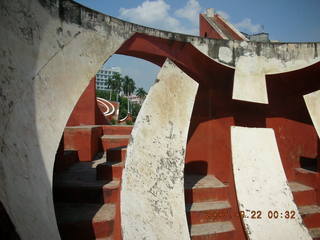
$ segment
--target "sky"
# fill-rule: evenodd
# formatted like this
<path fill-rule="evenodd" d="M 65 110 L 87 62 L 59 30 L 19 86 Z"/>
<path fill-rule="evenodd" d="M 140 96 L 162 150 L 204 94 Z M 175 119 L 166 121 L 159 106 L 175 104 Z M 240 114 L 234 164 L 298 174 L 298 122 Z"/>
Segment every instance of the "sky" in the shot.
<path fill-rule="evenodd" d="M 216 12 L 233 24 L 241 31 L 251 34 L 261 32 L 269 32 L 269 39 L 285 42 L 320 42 L 320 0 L 270 0 L 266 1 L 256 0 L 173 0 L 119 0 L 115 1 L 101 0 L 76 0 L 76 2 L 103 13 L 132 22 L 147 26 L 175 32 L 179 32 L 194 35 L 198 35 L 198 25 L 199 13 L 204 11 L 208 8 L 214 8 Z M 148 90 L 153 83 L 160 69 L 158 66 L 141 59 L 119 55 L 113 55 L 106 63 L 106 67 L 117 66 L 121 67 L 123 75 L 127 75 L 134 79 L 138 87 L 142 87 Z"/>

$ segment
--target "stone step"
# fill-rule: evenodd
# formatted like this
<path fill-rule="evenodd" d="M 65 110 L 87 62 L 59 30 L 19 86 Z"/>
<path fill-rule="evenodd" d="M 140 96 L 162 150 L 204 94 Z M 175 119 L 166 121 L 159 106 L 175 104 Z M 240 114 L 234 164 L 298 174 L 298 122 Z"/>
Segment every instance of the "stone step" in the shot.
<path fill-rule="evenodd" d="M 317 172 L 308 170 L 301 168 L 295 168 L 294 171 L 296 181 L 305 185 L 313 187 L 318 187 L 320 183 L 320 174 Z"/>
<path fill-rule="evenodd" d="M 106 238 L 112 235 L 115 213 L 115 204 L 79 204 L 71 203 L 73 204 L 63 203 L 56 203 L 55 205 L 57 221 L 61 237 L 66 240 L 72 239 L 83 240 L 99 238 Z"/>
<path fill-rule="evenodd" d="M 81 202 L 94 203 L 115 203 L 117 200 L 117 196 L 119 189 L 120 181 L 116 180 L 112 181 L 100 180 L 96 180 L 96 168 L 97 164 L 101 163 L 101 159 L 93 162 L 79 162 L 72 166 L 68 170 L 58 174 L 55 174 L 53 188 L 55 201 L 62 202 L 73 202 L 77 203 Z"/>
<path fill-rule="evenodd" d="M 198 203 L 186 204 L 187 218 L 189 225 L 205 223 L 226 221 L 231 219 L 231 206 L 229 202 L 227 201 L 216 201 L 212 202 L 202 202 Z"/>
<path fill-rule="evenodd" d="M 107 163 L 99 164 L 97 167 L 96 172 L 96 176 L 97 180 L 109 180 L 107 181 L 116 180 L 114 179 L 120 180 L 122 176 L 122 172 L 124 167 L 124 162 L 105 162 Z"/>
<path fill-rule="evenodd" d="M 79 160 L 87 162 L 88 161 L 92 161 L 96 153 L 101 150 L 101 144 L 100 140 L 102 133 L 102 128 L 99 126 L 92 125 L 94 126 L 81 126 L 65 127 L 63 136 L 64 146 L 64 150 L 73 150 L 78 151 Z"/>
<path fill-rule="evenodd" d="M 211 175 L 185 175 L 185 180 L 184 184 L 185 190 L 185 199 L 186 203 L 206 202 L 215 201 L 222 201 L 227 199 L 227 194 L 228 186 L 220 181 L 215 177 Z"/>
<path fill-rule="evenodd" d="M 107 150 L 107 161 L 110 162 L 125 162 L 127 148 L 125 147 L 118 147 L 116 148 L 112 148 Z"/>
<path fill-rule="evenodd" d="M 104 125 L 103 128 L 103 134 L 106 135 L 130 135 L 133 128 L 133 126 L 131 125 Z"/>
<path fill-rule="evenodd" d="M 306 206 L 302 206 L 298 208 L 301 216 L 306 227 L 311 228 L 319 228 L 320 226 L 320 206 L 318 205 L 310 205 Z"/>
<path fill-rule="evenodd" d="M 309 231 L 310 234 L 313 239 L 314 240 L 320 240 L 320 228 L 310 228 Z"/>
<path fill-rule="evenodd" d="M 307 186 L 297 182 L 289 182 L 288 184 L 293 194 L 294 199 L 295 203 L 299 206 L 309 205 L 316 204 L 317 202 L 317 197 L 315 189 L 311 187 Z"/>
<path fill-rule="evenodd" d="M 103 135 L 101 138 L 104 151 L 106 151 L 113 148 L 121 147 L 125 147 L 128 145 L 130 137 L 130 135 Z"/>
<path fill-rule="evenodd" d="M 54 171 L 57 172 L 62 172 L 70 167 L 79 161 L 78 152 L 79 151 L 71 150 L 67 150 L 63 151 L 62 155 L 58 157 L 57 156 L 55 160 Z"/>
<path fill-rule="evenodd" d="M 227 221 L 223 222 L 219 222 L 200 224 L 191 225 L 190 230 L 191 239 L 194 240 L 219 240 L 232 239 L 236 239 L 235 236 L 235 229 L 233 225 L 230 221 Z"/>

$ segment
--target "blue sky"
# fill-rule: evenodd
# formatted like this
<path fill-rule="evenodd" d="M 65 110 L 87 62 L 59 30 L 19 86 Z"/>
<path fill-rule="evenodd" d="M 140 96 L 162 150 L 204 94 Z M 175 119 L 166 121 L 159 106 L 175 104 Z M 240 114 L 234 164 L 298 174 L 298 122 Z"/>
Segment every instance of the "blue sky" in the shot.
<path fill-rule="evenodd" d="M 264 31 L 269 33 L 270 39 L 286 42 L 305 42 L 320 41 L 320 0 L 270 0 L 266 1 L 252 0 L 172 0 L 119 0 L 115 1 L 99 0 L 75 0 L 86 6 L 109 15 L 140 24 L 166 30 L 191 34 L 198 35 L 198 14 L 208 8 L 212 8 L 243 32 L 250 33 L 255 33 Z M 109 66 L 121 66 L 124 75 L 128 75 L 134 79 L 139 87 L 144 87 L 147 91 L 153 82 L 159 70 L 159 67 L 140 59 L 118 55 L 114 55 L 106 64 Z"/>

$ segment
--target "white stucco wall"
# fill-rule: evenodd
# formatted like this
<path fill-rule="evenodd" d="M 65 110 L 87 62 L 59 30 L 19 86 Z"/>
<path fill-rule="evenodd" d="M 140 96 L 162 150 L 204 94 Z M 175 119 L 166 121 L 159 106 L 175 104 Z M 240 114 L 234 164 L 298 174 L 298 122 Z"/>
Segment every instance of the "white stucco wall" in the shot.
<path fill-rule="evenodd" d="M 309 112 L 311 118 L 318 135 L 319 138 L 320 136 L 320 90 L 319 90 L 303 96 Z"/>
<path fill-rule="evenodd" d="M 115 52 L 124 41 L 128 39 L 136 32 L 140 32 L 157 37 L 193 43 L 206 54 L 225 63 L 232 65 L 237 57 L 233 53 L 242 51 L 246 53 L 252 51 L 257 48 L 253 42 L 245 46 L 235 41 L 225 41 L 222 47 L 230 46 L 232 54 L 225 47 L 222 51 L 216 50 L 222 42 L 157 30 L 129 23 L 80 7 L 70 1 L 29 0 L 1 0 L 0 5 L 0 102 L 0 198 L 22 239 L 59 239 L 53 208 L 51 190 L 54 158 L 64 126 L 76 102 L 88 83 L 103 63 L 107 59 Z M 296 45 L 284 44 L 284 48 L 270 44 L 272 51 L 262 47 L 262 55 L 272 58 L 278 56 L 305 61 L 314 58 L 316 49 L 320 49 L 319 43 L 313 47 L 306 44 Z M 166 100 L 153 100 L 156 104 L 165 103 Z M 58 11 L 64 5 L 69 8 Z M 179 95 L 168 92 L 178 99 Z M 178 111 L 190 111 L 182 108 Z M 174 125 L 178 124 L 175 117 Z M 69 15 L 64 19 L 63 14 Z M 186 133 L 182 131 L 181 136 Z M 217 57 L 212 56 L 216 53 Z"/>
<path fill-rule="evenodd" d="M 264 104 L 268 104 L 268 96 L 266 84 L 266 75 L 282 73 L 307 67 L 320 61 L 320 43 L 303 43 L 299 44 L 295 43 L 261 43 L 242 41 L 212 41 L 212 39 L 190 39 L 190 43 L 201 52 L 215 61 L 228 67 L 235 69 L 232 99 L 252 102 Z"/>
<path fill-rule="evenodd" d="M 126 39 L 116 33 L 110 34 L 103 29 L 90 30 L 71 23 L 62 22 L 56 9 L 44 9 L 38 1 L 6 0 L 0 2 L 0 30 L 1 34 L 0 43 L 0 85 L 1 114 L 0 135 L 0 200 L 4 205 L 21 238 L 27 240 L 33 239 L 46 240 L 60 239 L 54 213 L 51 190 L 54 159 L 65 124 L 77 100 L 91 79 L 100 67 Z"/>
<path fill-rule="evenodd" d="M 158 75 L 158 81 L 152 86 L 140 111 L 132 133 L 132 137 L 127 149 L 126 163 L 122 179 L 121 202 L 121 216 L 123 235 L 124 240 L 141 239 L 174 239 L 178 240 L 189 239 L 188 227 L 185 213 L 184 190 L 184 179 L 183 175 L 185 151 L 190 119 L 198 84 L 183 72 L 171 61 L 167 60 Z"/>
<path fill-rule="evenodd" d="M 268 57 L 270 49 L 266 48 L 262 48 L 260 57 L 255 53 L 250 51 L 246 52 L 241 56 L 236 59 L 233 92 L 232 98 L 238 100 L 246 101 L 265 104 L 269 104 L 266 83 L 266 74 L 276 74 L 300 69 L 311 65 L 319 61 L 320 57 L 315 57 L 319 54 L 314 49 L 307 45 L 296 46 L 293 44 L 282 45 L 284 46 L 279 45 L 277 51 L 281 57 L 269 56 Z"/>
<path fill-rule="evenodd" d="M 231 127 L 233 169 L 235 181 L 237 197 L 240 211 L 244 211 L 246 217 L 243 220 L 245 229 L 249 239 L 254 240 L 287 239 L 312 239 L 307 230 L 302 223 L 302 219 L 294 202 L 292 193 L 287 183 L 273 129 L 259 128 Z M 278 211 L 278 218 L 268 218 L 268 211 Z M 294 211 L 295 219 L 286 219 L 286 211 Z M 257 219 L 252 218 L 254 211 L 261 211 L 261 218 Z"/>

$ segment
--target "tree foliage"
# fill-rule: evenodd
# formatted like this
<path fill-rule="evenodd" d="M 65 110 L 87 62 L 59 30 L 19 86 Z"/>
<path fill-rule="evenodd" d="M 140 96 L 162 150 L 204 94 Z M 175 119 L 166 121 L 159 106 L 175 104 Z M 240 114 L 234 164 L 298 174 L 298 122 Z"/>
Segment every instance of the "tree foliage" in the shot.
<path fill-rule="evenodd" d="M 143 88 L 139 88 L 136 90 L 136 94 L 139 98 L 144 99 L 146 97 L 147 93 Z"/>
<path fill-rule="evenodd" d="M 130 102 L 128 97 L 135 92 L 138 97 L 142 99 L 146 98 L 147 92 L 142 88 L 137 88 L 134 80 L 128 76 L 122 77 L 120 73 L 115 73 L 106 80 L 106 85 L 111 90 L 96 90 L 96 96 L 113 101 L 118 101 L 120 105 L 119 114 L 119 120 L 127 116 L 128 112 L 130 112 L 134 120 L 135 120 L 140 110 L 141 106 L 140 104 Z M 119 96 L 122 91 L 125 96 Z"/>
<path fill-rule="evenodd" d="M 126 96 L 130 96 L 135 90 L 136 88 L 134 80 L 128 76 L 126 76 L 123 78 L 122 85 L 122 89 L 124 93 Z"/>

